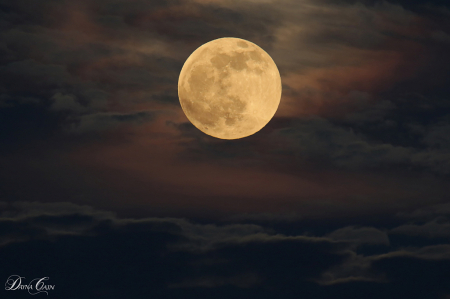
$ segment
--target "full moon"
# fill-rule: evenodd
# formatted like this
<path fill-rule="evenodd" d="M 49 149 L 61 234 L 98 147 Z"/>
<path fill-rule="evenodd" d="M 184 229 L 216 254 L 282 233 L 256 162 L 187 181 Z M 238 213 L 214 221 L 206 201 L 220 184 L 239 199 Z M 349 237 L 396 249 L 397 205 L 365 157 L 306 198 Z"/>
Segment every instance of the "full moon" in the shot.
<path fill-rule="evenodd" d="M 202 45 L 191 54 L 184 64 L 179 76 L 178 87 L 178 94 L 182 109 L 191 123 L 201 131 L 211 136 L 222 139 L 237 139 L 249 136 L 261 130 L 273 117 L 279 105 L 281 96 L 281 78 L 276 64 L 266 52 L 254 43 L 238 38 L 220 38 Z"/>

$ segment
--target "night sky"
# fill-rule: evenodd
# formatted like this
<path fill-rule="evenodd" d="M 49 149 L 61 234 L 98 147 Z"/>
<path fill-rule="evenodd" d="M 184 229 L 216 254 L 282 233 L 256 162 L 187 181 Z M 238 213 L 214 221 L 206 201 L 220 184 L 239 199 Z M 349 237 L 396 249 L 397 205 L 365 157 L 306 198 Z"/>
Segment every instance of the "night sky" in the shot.
<path fill-rule="evenodd" d="M 450 299 L 450 6 L 447 1 L 303 0 L 0 0 L 0 283 L 4 284 L 11 275 L 23 276 L 26 284 L 35 278 L 50 277 L 46 284 L 55 285 L 54 290 L 34 296 L 63 299 L 98 298 L 227 298 L 319 299 L 323 298 Z M 272 57 L 280 72 L 283 90 L 280 105 L 273 119 L 260 132 L 242 139 L 221 140 L 202 133 L 189 122 L 180 106 L 177 87 L 179 74 L 188 56 L 203 44 L 221 37 L 237 37 L 256 43 Z M 5 290 L 0 290 L 0 298 L 30 298 L 27 290 Z"/>

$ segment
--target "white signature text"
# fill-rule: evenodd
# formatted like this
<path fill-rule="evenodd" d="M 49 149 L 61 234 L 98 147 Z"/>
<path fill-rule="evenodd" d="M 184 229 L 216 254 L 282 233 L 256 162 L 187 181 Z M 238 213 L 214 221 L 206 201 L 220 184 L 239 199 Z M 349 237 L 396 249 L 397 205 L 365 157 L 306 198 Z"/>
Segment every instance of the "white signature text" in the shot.
<path fill-rule="evenodd" d="M 32 279 L 27 285 L 25 282 L 25 278 L 18 275 L 11 275 L 7 280 L 5 284 L 5 290 L 9 291 L 22 290 L 27 290 L 29 294 L 34 295 L 40 293 L 46 293 L 48 296 L 48 290 L 55 290 L 55 285 L 45 284 L 45 281 L 49 280 L 49 277 L 38 278 Z"/>

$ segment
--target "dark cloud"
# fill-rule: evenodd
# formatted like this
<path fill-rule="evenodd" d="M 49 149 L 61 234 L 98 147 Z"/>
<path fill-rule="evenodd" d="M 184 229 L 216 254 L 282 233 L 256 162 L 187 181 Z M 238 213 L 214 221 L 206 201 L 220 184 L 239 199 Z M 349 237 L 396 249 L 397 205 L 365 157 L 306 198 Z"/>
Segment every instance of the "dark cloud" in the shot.
<path fill-rule="evenodd" d="M 80 118 L 76 123 L 73 123 L 69 130 L 76 133 L 82 133 L 92 131 L 96 131 L 114 128 L 116 126 L 120 124 L 126 123 L 131 124 L 137 124 L 149 121 L 155 118 L 155 113 L 143 111 L 144 112 L 139 112 L 127 114 L 115 113 L 101 113 L 85 115 Z"/>
<path fill-rule="evenodd" d="M 106 160 L 102 167 L 120 169 L 134 165 L 147 165 L 129 172 L 140 180 L 122 179 L 108 185 L 121 186 L 120 195 L 161 185 L 153 163 L 141 163 L 143 159 L 161 160 L 159 167 L 168 173 L 164 180 L 170 190 L 190 190 L 180 174 L 186 171 L 178 166 L 183 163 L 211 165 L 209 176 L 216 184 L 225 166 L 237 171 L 243 167 L 255 173 L 267 173 L 267 177 L 254 179 L 255 185 L 274 186 L 269 190 L 282 190 L 291 196 L 306 197 L 296 178 L 308 178 L 306 171 L 334 171 L 339 178 L 343 172 L 375 172 L 382 177 L 395 169 L 419 175 L 423 172 L 445 177 L 449 172 L 446 132 L 448 109 L 445 98 L 446 50 L 445 35 L 448 31 L 444 21 L 431 24 L 427 14 L 412 10 L 403 3 L 355 1 L 299 3 L 287 0 L 275 5 L 273 1 L 135 1 L 107 0 L 102 2 L 82 1 L 78 3 L 43 1 L 38 4 L 27 1 L 4 2 L 2 8 L 5 21 L 1 28 L 1 61 L 0 114 L 2 145 L 4 152 L 13 153 L 18 149 L 34 149 L 38 141 L 44 146 L 61 149 L 55 155 L 88 170 L 99 160 L 86 148 L 103 146 L 96 151 L 104 153 L 128 146 L 121 154 L 142 159 L 126 165 L 112 166 L 117 159 Z M 279 67 L 283 81 L 283 98 L 277 115 L 261 132 L 237 142 L 215 140 L 195 129 L 182 114 L 177 97 L 177 78 L 185 59 L 200 45 L 214 38 L 229 35 L 249 39 L 268 51 Z M 160 159 L 149 149 L 161 147 L 169 145 L 168 154 Z M 275 176 L 289 174 L 289 184 L 274 182 L 269 173 Z M 18 194 L 18 182 L 4 187 L 8 194 Z M 237 189 L 235 180 L 228 189 L 247 194 L 248 185 Z M 148 156 L 135 154 L 142 144 L 147 144 Z M 83 157 L 76 161 L 72 160 L 78 150 L 83 150 Z M 279 201 L 296 201 L 282 193 Z M 109 181 L 103 175 L 110 172 L 99 170 L 100 180 Z M 321 202 L 333 201 L 320 194 Z M 65 173 L 73 170 L 68 166 Z M 363 198 L 378 198 L 374 195 Z"/>
<path fill-rule="evenodd" d="M 281 130 L 278 134 L 285 138 L 293 139 L 297 156 L 314 157 L 324 163 L 330 163 L 335 166 L 353 169 L 363 167 L 380 167 L 394 165 L 408 164 L 411 156 L 415 151 L 411 148 L 394 146 L 390 144 L 374 143 L 369 140 L 366 136 L 356 133 L 350 128 L 345 128 L 334 124 L 324 119 L 318 118 L 312 118 L 298 121 L 289 128 Z"/>
<path fill-rule="evenodd" d="M 450 204 L 446 203 L 431 206 L 427 206 L 408 212 L 402 212 L 398 213 L 398 217 L 409 219 L 422 221 L 431 220 L 437 217 L 446 216 L 450 215 Z"/>
<path fill-rule="evenodd" d="M 391 289 L 396 292 L 410 292 L 409 286 L 401 283 L 408 277 L 415 276 L 418 283 L 412 288 L 420 293 L 427 290 L 425 281 L 432 281 L 423 276 L 424 271 L 438 271 L 432 276 L 445 275 L 445 270 L 438 270 L 436 262 L 447 263 L 450 258 L 450 245 L 445 244 L 416 247 L 393 248 L 382 228 L 349 226 L 337 229 L 324 236 L 298 235 L 288 236 L 270 228 L 252 224 L 202 224 L 178 218 L 119 218 L 113 213 L 70 203 L 55 203 L 19 202 L 11 204 L 1 203 L 3 211 L 0 222 L 1 241 L 0 255 L 10 256 L 10 260 L 1 270 L 2 275 L 19 272 L 28 278 L 31 274 L 28 269 L 40 266 L 58 287 L 58 293 L 72 299 L 85 292 L 101 298 L 108 296 L 109 292 L 121 295 L 127 294 L 176 295 L 181 292 L 192 295 L 198 292 L 206 292 L 208 298 L 225 291 L 227 295 L 242 296 L 255 295 L 262 291 L 272 295 L 277 292 L 286 292 L 287 298 L 294 298 L 296 293 L 291 293 L 286 290 L 299 286 L 310 291 L 306 298 L 324 298 L 330 295 L 343 296 L 352 290 L 359 294 L 362 289 L 375 288 L 377 297 Z M 449 291 L 439 276 L 430 295 L 436 299 L 439 292 Z M 376 248 L 383 245 L 384 253 L 371 253 L 370 248 Z M 406 262 L 410 263 L 408 276 L 401 266 Z M 144 286 L 133 280 L 139 277 L 148 281 Z M 95 269 L 106 268 L 111 270 L 101 275 Z M 82 289 L 72 287 L 82 284 Z M 123 287 L 124 283 L 134 290 Z M 76 275 L 82 270 L 83 276 Z"/>
<path fill-rule="evenodd" d="M 450 150 L 450 141 L 448 137 L 449 135 L 450 137 L 450 123 L 443 123 L 445 122 L 431 126 L 428 130 L 427 134 L 423 137 L 423 142 L 433 148 L 448 150 Z"/>
<path fill-rule="evenodd" d="M 170 288 L 179 288 L 183 289 L 190 288 L 215 288 L 225 286 L 234 286 L 240 288 L 248 288 L 257 286 L 260 282 L 260 278 L 256 275 L 252 273 L 245 273 L 243 274 L 239 274 L 235 276 L 229 277 L 225 277 L 215 276 L 205 277 L 194 279 L 187 279 L 179 283 L 168 284 Z"/>
<path fill-rule="evenodd" d="M 389 239 L 387 233 L 386 233 L 375 228 L 369 227 L 363 227 L 359 228 L 351 227 L 345 227 L 332 232 L 332 233 L 326 236 L 334 240 L 351 242 L 352 243 L 360 243 L 389 245 Z"/>
<path fill-rule="evenodd" d="M 64 1 L 0 0 L 0 201 L 0 255 L 2 262 L 0 277 L 19 274 L 30 278 L 41 275 L 49 276 L 57 288 L 55 296 L 63 298 L 351 298 L 444 298 L 449 295 L 450 223 L 447 183 L 450 167 L 449 43 L 450 29 L 448 4 L 443 1 L 284 0 L 280 1 L 229 0 L 151 1 L 100 0 Z M 188 56 L 202 44 L 225 35 L 247 39 L 263 47 L 273 58 L 282 74 L 283 96 L 277 115 L 264 129 L 252 136 L 238 141 L 218 140 L 201 133 L 186 120 L 177 101 L 177 76 Z"/>
<path fill-rule="evenodd" d="M 22 88 L 24 84 L 27 91 L 35 91 L 39 92 L 60 88 L 66 84 L 70 84 L 72 78 L 63 65 L 51 64 L 44 64 L 30 59 L 21 61 L 13 62 L 1 67 L 0 71 L 5 79 L 2 85 L 12 91 L 17 93 L 24 92 Z"/>
<path fill-rule="evenodd" d="M 405 212 L 397 214 L 399 217 L 408 221 L 407 223 L 389 230 L 391 234 L 412 236 L 430 239 L 436 239 L 437 242 L 450 237 L 450 205 L 446 203 L 444 204 L 430 206 L 415 210 L 411 212 Z"/>
<path fill-rule="evenodd" d="M 446 238 L 450 237 L 450 222 L 445 218 L 440 218 L 442 219 L 436 218 L 438 219 L 433 220 L 422 225 L 416 224 L 407 224 L 394 228 L 390 233 L 397 234 L 402 234 L 416 236 L 422 236 L 431 238 L 442 237 Z"/>
<path fill-rule="evenodd" d="M 292 162 L 293 157 L 298 164 L 314 161 L 316 166 L 327 167 L 336 167 L 344 169 L 387 169 L 391 168 L 425 170 L 440 174 L 448 174 L 449 170 L 448 164 L 449 150 L 446 133 L 447 123 L 433 124 L 426 126 L 412 124 L 398 131 L 398 121 L 387 116 L 395 105 L 388 101 L 384 101 L 367 107 L 356 113 L 351 114 L 344 122 L 315 117 L 291 120 L 288 126 L 271 132 L 267 131 L 254 138 L 238 144 L 216 141 L 201 134 L 192 126 L 178 127 L 187 136 L 194 137 L 196 142 L 191 142 L 185 147 L 191 158 L 209 159 L 226 158 L 239 158 L 243 160 L 249 160 L 270 153 L 272 159 L 278 155 L 280 160 L 284 157 Z M 405 139 L 401 141 L 402 136 L 417 136 L 416 142 L 411 142 Z M 283 151 L 278 150 L 281 141 L 283 145 Z"/>
<path fill-rule="evenodd" d="M 226 286 L 233 286 L 240 289 L 259 287 L 263 281 L 279 284 L 287 277 L 293 282 L 302 277 L 318 274 L 320 267 L 310 267 L 317 264 L 323 267 L 340 259 L 325 251 L 331 248 L 329 239 L 299 236 L 291 237 L 277 234 L 257 225 L 232 224 L 219 226 L 214 224 L 195 224 L 183 219 L 169 218 L 119 219 L 109 212 L 98 211 L 87 206 L 79 206 L 68 203 L 41 204 L 36 202 L 23 202 L 9 205 L 2 216 L 2 254 L 7 254 L 11 249 L 20 254 L 24 245 L 35 247 L 43 246 L 41 250 L 57 252 L 70 245 L 77 258 L 68 260 L 67 256 L 53 255 L 56 263 L 48 269 L 53 277 L 61 275 L 57 280 L 71 279 L 62 270 L 66 267 L 74 267 L 73 262 L 84 256 L 84 260 L 94 258 L 100 251 L 109 255 L 108 259 L 93 259 L 92 262 L 99 266 L 122 255 L 130 266 L 141 260 L 139 268 L 132 267 L 136 273 L 121 272 L 126 275 L 125 281 L 143 275 L 148 279 L 155 279 L 154 275 L 147 271 L 164 276 L 150 283 L 152 289 L 159 286 L 149 293 L 190 288 L 216 288 Z M 14 260 L 10 265 L 21 268 L 31 261 L 27 258 L 18 264 Z M 87 242 L 93 242 L 87 251 L 77 249 Z M 99 285 L 92 290 L 107 286 L 103 276 Z M 297 251 L 306 255 L 296 257 L 296 261 L 290 259 Z M 134 248 L 143 254 L 129 254 L 129 248 Z M 87 273 L 87 280 L 94 277 L 96 273 Z M 146 287 L 135 291 L 139 293 L 150 290 Z M 313 252 L 322 252 L 316 257 L 311 256 Z M 77 279 L 69 284 L 84 283 Z M 126 246 L 118 244 L 123 244 L 124 238 L 128 239 Z M 267 272 L 267 265 L 272 265 L 271 270 Z M 8 266 L 2 273 L 11 270 Z M 66 293 L 65 287 L 61 287 L 62 292 Z M 199 276 L 199 270 L 206 275 Z M 81 256 L 75 252 L 84 252 Z M 261 264 L 261 257 L 265 262 Z M 293 274 L 299 276 L 294 279 Z M 143 266 L 152 267 L 147 269 Z"/>

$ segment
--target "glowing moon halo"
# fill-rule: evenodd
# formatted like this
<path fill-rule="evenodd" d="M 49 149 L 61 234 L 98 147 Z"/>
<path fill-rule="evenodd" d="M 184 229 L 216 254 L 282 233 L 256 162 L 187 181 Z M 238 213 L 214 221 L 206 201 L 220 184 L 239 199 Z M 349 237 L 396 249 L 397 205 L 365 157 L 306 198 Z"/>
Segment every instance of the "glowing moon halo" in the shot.
<path fill-rule="evenodd" d="M 279 105 L 281 96 L 281 80 L 279 72 L 273 60 L 265 51 L 255 44 L 239 38 L 220 38 L 202 45 L 191 54 L 184 64 L 179 76 L 178 87 L 178 93 L 181 106 L 189 121 L 201 131 L 211 136 L 223 139 L 236 139 L 246 137 L 259 131 L 269 122 L 274 115 Z"/>

